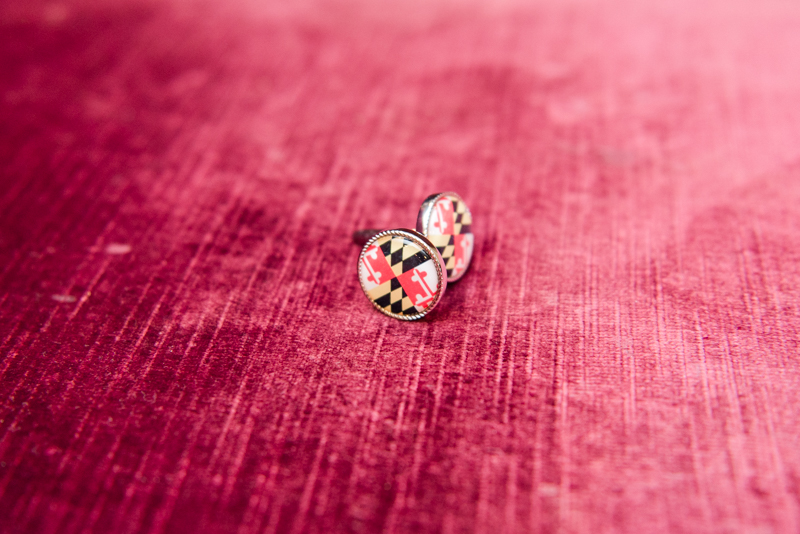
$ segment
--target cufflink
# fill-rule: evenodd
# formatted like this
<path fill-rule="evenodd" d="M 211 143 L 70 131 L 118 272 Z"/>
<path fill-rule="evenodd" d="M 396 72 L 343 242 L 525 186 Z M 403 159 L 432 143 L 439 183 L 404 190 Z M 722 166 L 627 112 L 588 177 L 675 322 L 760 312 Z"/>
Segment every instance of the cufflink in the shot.
<path fill-rule="evenodd" d="M 445 293 L 447 285 L 447 278 L 445 264 L 439 252 L 430 240 L 414 230 L 402 229 L 394 229 L 381 232 L 371 237 L 364 246 L 360 254 L 358 264 L 358 276 L 364 293 L 376 309 L 389 316 L 403 320 L 414 320 L 422 318 L 434 309 Z"/>
<path fill-rule="evenodd" d="M 474 245 L 471 214 L 465 202 L 456 193 L 446 192 L 432 195 L 425 199 L 418 213 L 416 230 L 398 229 L 384 231 L 368 229 L 355 232 L 352 237 L 356 243 L 363 246 L 358 263 L 358 275 L 363 291 L 375 308 L 387 315 L 403 320 L 415 320 L 423 317 L 432 311 L 444 295 L 448 283 L 458 280 L 466 273 L 471 261 Z"/>
<path fill-rule="evenodd" d="M 432 195 L 425 199 L 419 211 L 416 226 L 417 231 L 428 238 L 440 253 L 445 264 L 448 282 L 458 281 L 466 272 L 470 264 L 474 247 L 474 239 L 471 228 L 472 222 L 471 212 L 461 197 L 453 192 L 447 192 Z"/>

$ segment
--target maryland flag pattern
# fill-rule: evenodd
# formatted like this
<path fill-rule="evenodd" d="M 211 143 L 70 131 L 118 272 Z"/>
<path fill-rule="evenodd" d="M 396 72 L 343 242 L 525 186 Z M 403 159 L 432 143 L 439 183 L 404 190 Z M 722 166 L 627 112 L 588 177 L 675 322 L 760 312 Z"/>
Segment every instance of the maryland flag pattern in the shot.
<path fill-rule="evenodd" d="M 440 287 L 435 262 L 439 260 L 432 257 L 421 247 L 403 236 L 388 235 L 378 239 L 362 252 L 359 262 L 359 276 L 363 287 L 369 299 L 386 312 L 401 315 L 411 316 L 421 313 L 433 303 Z"/>
<path fill-rule="evenodd" d="M 445 263 L 448 281 L 455 281 L 463 275 L 470 263 L 474 245 L 474 239 L 471 229 L 472 219 L 471 214 L 465 203 L 455 195 L 445 194 L 434 203 L 428 224 L 427 237 L 439 251 Z"/>

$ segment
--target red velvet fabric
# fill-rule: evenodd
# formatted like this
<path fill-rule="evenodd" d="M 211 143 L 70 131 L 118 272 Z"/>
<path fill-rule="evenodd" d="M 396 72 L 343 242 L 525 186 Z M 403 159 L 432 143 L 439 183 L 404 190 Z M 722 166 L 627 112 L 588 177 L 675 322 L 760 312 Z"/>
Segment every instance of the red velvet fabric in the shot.
<path fill-rule="evenodd" d="M 0 531 L 9 533 L 356 532 L 797 532 L 800 528 L 800 361 L 800 3 L 785 1 L 448 2 L 123 0 L 50 2 L 5 0 L 0 7 Z M 472 267 L 428 319 L 406 324 L 374 312 L 358 286 L 352 230 L 362 227 L 410 227 L 425 196 L 444 190 L 458 191 L 473 209 L 476 246 Z"/>

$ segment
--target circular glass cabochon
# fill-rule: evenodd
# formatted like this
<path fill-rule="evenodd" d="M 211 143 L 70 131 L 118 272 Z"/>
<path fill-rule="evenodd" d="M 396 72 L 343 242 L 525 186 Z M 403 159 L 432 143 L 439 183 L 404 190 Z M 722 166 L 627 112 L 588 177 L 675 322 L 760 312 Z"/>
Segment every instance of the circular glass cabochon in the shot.
<path fill-rule="evenodd" d="M 404 320 L 413 320 L 421 318 L 433 309 L 445 292 L 447 283 L 443 260 L 431 242 L 423 236 L 412 230 L 399 229 L 382 232 L 371 238 L 362 249 L 358 262 L 358 271 L 360 283 L 367 297 L 378 310 L 387 315 Z"/>
<path fill-rule="evenodd" d="M 417 221 L 417 230 L 428 238 L 441 255 L 444 262 L 448 281 L 452 282 L 461 278 L 467 270 L 470 264 L 474 247 L 474 237 L 471 229 L 472 221 L 471 212 L 460 196 L 452 192 L 446 192 L 430 196 L 423 202 Z"/>

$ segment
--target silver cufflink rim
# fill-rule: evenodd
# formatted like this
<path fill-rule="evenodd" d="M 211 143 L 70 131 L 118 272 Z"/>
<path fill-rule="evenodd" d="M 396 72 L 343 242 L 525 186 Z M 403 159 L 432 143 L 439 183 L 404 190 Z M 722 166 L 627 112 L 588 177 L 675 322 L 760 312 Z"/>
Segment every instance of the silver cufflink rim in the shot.
<path fill-rule="evenodd" d="M 433 311 L 445 294 L 448 282 L 444 262 L 439 252 L 433 244 L 421 233 L 415 230 L 399 228 L 381 231 L 370 237 L 363 247 L 359 255 L 357 272 L 359 283 L 365 295 L 375 309 L 388 316 L 405 321 L 414 321 L 420 319 Z M 387 236 L 393 236 L 402 237 L 415 243 L 433 259 L 437 275 L 437 288 L 432 302 L 422 311 L 416 314 L 408 315 L 394 313 L 379 305 L 369 297 L 367 288 L 363 285 L 362 272 L 364 268 L 363 259 L 368 249 L 378 240 Z"/>

